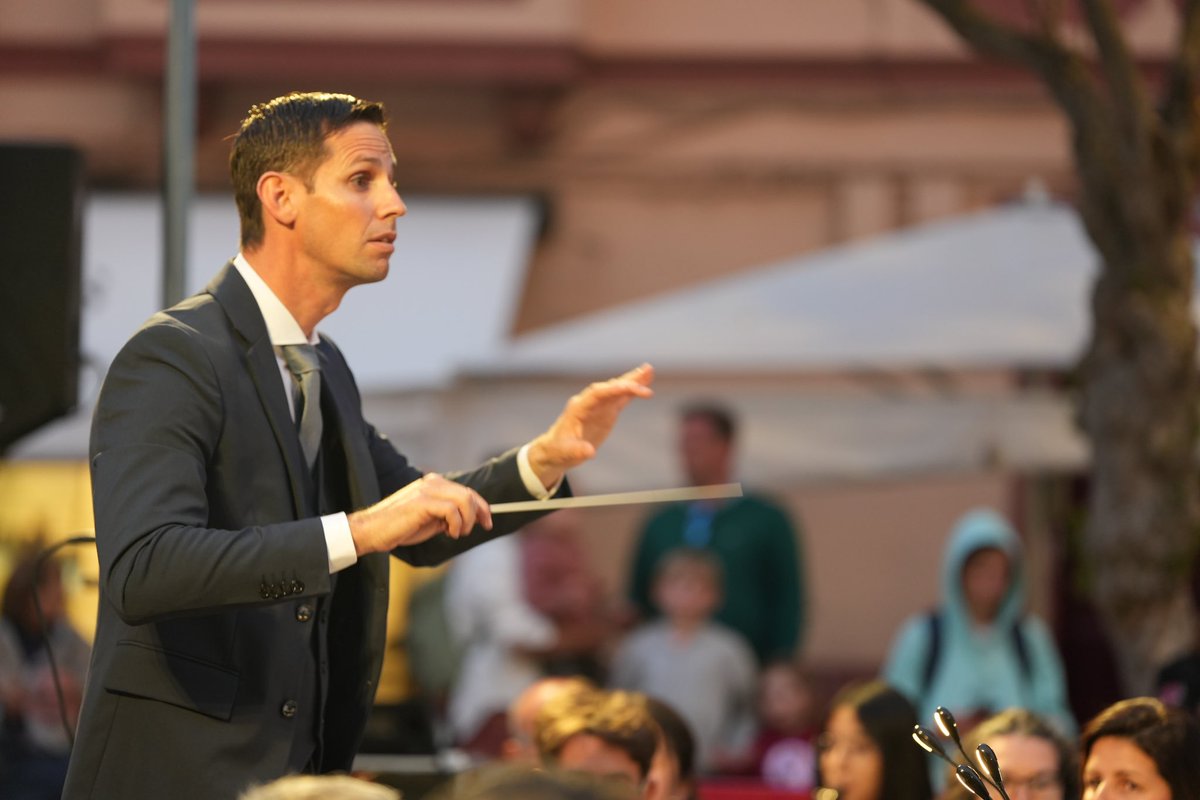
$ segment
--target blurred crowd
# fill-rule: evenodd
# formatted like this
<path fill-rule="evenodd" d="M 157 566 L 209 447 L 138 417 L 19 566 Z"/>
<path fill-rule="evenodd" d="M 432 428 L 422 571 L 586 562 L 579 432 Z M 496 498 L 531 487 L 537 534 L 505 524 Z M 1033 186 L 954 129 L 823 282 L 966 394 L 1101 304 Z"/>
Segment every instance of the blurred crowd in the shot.
<path fill-rule="evenodd" d="M 670 506 L 647 519 L 630 563 L 628 602 L 614 605 L 605 595 L 579 541 L 577 512 L 562 511 L 462 555 L 411 598 L 409 656 L 433 750 L 462 752 L 469 767 L 433 792 L 432 798 L 643 798 L 650 800 L 769 797 L 917 800 L 979 796 L 1038 798 L 1200 798 L 1200 654 L 1187 654 L 1161 671 L 1157 696 L 1122 700 L 1080 726 L 1070 713 L 1061 658 L 1046 623 L 1028 611 L 1020 537 L 1003 515 L 976 508 L 957 521 L 943 551 L 939 604 L 902 624 L 877 674 L 831 688 L 814 679 L 802 657 L 806 615 L 802 532 L 781 506 L 750 493 L 744 498 Z M 0 632 L 0 797 L 27 800 L 59 797 L 70 750 L 69 723 L 77 715 L 89 647 L 64 619 L 61 566 L 31 557 L 19 561 L 4 593 Z M 694 405 L 680 417 L 680 456 L 688 480 L 697 486 L 735 480 L 736 419 L 720 406 Z M 292 776 L 248 790 L 244 800 L 383 799 L 400 796 L 388 786 L 349 776 Z M 993 774 L 980 752 L 993 753 L 1001 774 Z"/>

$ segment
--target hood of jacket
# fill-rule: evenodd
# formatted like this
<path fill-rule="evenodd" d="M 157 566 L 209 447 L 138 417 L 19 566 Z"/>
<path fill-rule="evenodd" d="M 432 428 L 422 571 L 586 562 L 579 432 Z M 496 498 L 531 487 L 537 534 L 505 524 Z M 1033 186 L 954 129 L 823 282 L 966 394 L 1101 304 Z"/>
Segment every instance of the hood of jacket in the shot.
<path fill-rule="evenodd" d="M 964 567 L 970 555 L 982 549 L 995 548 L 1006 554 L 1009 561 L 1009 585 L 993 624 L 999 627 L 1010 627 L 1024 611 L 1025 597 L 1025 586 L 1021 542 L 1013 527 L 1000 515 L 990 509 L 974 509 L 959 519 L 952 529 L 944 554 L 941 573 L 942 611 L 949 624 L 969 628 L 970 622 L 962 580 Z"/>

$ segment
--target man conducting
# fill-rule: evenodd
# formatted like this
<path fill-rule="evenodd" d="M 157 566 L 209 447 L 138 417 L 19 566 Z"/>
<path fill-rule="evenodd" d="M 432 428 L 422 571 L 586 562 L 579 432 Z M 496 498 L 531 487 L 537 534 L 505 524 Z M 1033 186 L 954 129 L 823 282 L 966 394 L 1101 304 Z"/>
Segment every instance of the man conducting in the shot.
<path fill-rule="evenodd" d="M 95 412 L 90 449 L 101 596 L 93 660 L 64 798 L 235 798 L 245 787 L 291 772 L 325 772 L 350 769 L 375 691 L 384 649 L 389 553 L 413 565 L 431 565 L 521 526 L 531 515 L 490 516 L 489 504 L 565 493 L 564 471 L 592 457 L 629 399 L 649 396 L 653 371 L 647 364 L 573 396 L 548 430 L 529 443 L 468 472 L 445 477 L 416 469 L 364 419 L 354 378 L 338 349 L 315 330 L 351 287 L 385 279 L 404 205 L 394 185 L 394 163 L 382 106 L 343 94 L 291 94 L 254 107 L 234 139 L 230 163 L 241 226 L 241 250 L 203 292 L 155 316 L 132 337 L 110 367 Z M 429 331 L 392 331 L 398 345 L 417 348 Z M 440 297 L 448 323 L 454 325 L 455 297 Z"/>

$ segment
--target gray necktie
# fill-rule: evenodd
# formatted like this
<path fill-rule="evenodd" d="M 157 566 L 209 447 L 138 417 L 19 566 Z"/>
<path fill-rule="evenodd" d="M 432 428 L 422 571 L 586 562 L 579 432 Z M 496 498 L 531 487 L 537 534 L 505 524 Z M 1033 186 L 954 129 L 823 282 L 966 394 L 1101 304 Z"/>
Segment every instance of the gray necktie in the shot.
<path fill-rule="evenodd" d="M 297 409 L 298 428 L 300 441 L 308 465 L 311 470 L 315 463 L 320 445 L 323 427 L 320 406 L 320 370 L 318 357 L 315 346 L 307 344 L 280 346 L 289 370 L 301 386 L 302 409 Z"/>

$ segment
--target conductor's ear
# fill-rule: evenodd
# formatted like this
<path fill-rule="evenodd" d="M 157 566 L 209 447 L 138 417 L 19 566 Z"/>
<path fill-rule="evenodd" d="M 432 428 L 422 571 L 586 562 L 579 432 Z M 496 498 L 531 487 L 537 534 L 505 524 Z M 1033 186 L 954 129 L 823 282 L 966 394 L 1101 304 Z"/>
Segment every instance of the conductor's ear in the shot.
<path fill-rule="evenodd" d="M 267 171 L 260 176 L 257 185 L 257 192 L 263 211 L 264 223 L 271 220 L 280 225 L 290 227 L 294 224 L 297 213 L 296 193 L 299 189 L 299 182 L 294 176 L 274 171 Z"/>

